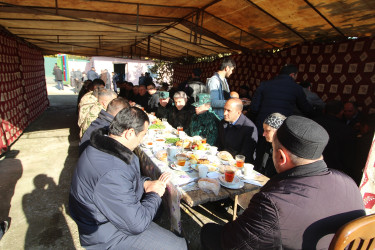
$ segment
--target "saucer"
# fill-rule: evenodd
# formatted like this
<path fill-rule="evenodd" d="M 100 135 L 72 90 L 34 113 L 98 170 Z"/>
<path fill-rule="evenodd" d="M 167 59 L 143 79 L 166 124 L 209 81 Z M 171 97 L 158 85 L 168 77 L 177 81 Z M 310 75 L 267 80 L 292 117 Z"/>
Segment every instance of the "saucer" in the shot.
<path fill-rule="evenodd" d="M 234 177 L 233 182 L 229 182 L 225 181 L 225 177 L 224 175 L 220 175 L 218 179 L 219 179 L 220 184 L 225 187 L 231 189 L 239 189 L 243 187 L 244 186 L 244 182 L 243 182 L 236 176 Z"/>

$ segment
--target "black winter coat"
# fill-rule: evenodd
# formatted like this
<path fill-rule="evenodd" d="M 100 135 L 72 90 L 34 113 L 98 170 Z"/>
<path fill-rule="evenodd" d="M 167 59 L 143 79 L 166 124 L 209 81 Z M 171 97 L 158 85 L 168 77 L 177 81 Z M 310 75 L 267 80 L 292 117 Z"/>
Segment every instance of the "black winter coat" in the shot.
<path fill-rule="evenodd" d="M 343 173 L 333 169 L 327 169 L 326 164 L 322 160 L 313 163 L 296 167 L 272 177 L 268 182 L 251 200 L 248 208 L 236 220 L 225 225 L 221 237 L 221 244 L 224 249 L 327 249 L 335 233 L 339 227 L 352 220 L 365 215 L 363 200 L 358 188 L 352 179 Z"/>
<path fill-rule="evenodd" d="M 170 112 L 168 118 L 168 122 L 172 127 L 176 128 L 180 126 L 182 126 L 185 132 L 189 127 L 192 115 L 196 112 L 195 111 L 194 107 L 188 104 L 187 104 L 180 110 L 178 110 L 174 105 L 170 110 Z"/>
<path fill-rule="evenodd" d="M 251 112 L 256 118 L 255 123 L 261 135 L 263 132 L 263 123 L 265 119 L 269 114 L 277 112 L 282 114 L 288 117 L 293 114 L 296 106 L 305 115 L 311 115 L 313 111 L 312 106 L 308 103 L 302 87 L 295 83 L 294 79 L 288 75 L 279 75 L 270 81 L 262 82 L 256 91 L 253 97 L 250 108 Z"/>

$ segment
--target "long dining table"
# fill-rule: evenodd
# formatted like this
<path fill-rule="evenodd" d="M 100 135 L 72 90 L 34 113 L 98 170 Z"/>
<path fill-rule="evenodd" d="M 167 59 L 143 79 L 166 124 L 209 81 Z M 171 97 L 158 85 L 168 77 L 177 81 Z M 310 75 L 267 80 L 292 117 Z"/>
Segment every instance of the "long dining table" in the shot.
<path fill-rule="evenodd" d="M 201 190 L 198 186 L 199 174 L 193 167 L 181 170 L 171 166 L 171 162 L 160 160 L 157 156 L 159 151 L 164 150 L 174 145 L 167 144 L 162 140 L 157 140 L 161 138 L 177 138 L 176 131 L 168 123 L 164 122 L 165 129 L 155 130 L 150 129 L 142 144 L 135 149 L 135 154 L 139 157 L 142 175 L 149 177 L 153 180 L 157 180 L 162 173 L 167 172 L 171 172 L 172 176 L 170 182 L 167 184 L 166 191 L 163 197 L 163 203 L 169 211 L 171 226 L 170 230 L 181 234 L 182 230 L 180 204 L 181 200 L 192 207 L 200 205 L 209 202 L 221 200 L 225 199 L 229 197 L 234 200 L 233 219 L 237 218 L 236 217 L 237 206 L 239 203 L 242 207 L 246 207 L 250 198 L 268 181 L 268 178 L 255 171 L 254 170 L 250 179 L 241 179 L 244 183 L 243 188 L 232 189 L 221 186 L 217 196 L 212 192 L 207 193 Z M 152 145 L 147 145 L 146 140 L 149 142 L 152 141 Z"/>

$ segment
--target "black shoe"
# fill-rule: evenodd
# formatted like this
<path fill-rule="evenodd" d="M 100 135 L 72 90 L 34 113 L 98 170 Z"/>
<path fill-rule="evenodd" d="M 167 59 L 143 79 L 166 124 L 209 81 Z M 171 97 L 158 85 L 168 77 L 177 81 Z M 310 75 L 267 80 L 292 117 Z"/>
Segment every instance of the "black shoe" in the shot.
<path fill-rule="evenodd" d="M 0 223 L 1 231 L 2 229 L 3 233 L 4 235 L 8 230 L 9 226 L 9 222 L 8 221 L 4 221 Z"/>

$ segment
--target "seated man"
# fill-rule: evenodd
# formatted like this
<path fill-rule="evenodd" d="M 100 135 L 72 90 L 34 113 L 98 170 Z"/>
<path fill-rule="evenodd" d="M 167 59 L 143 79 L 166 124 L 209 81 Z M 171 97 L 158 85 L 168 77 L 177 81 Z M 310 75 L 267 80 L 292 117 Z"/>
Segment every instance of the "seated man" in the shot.
<path fill-rule="evenodd" d="M 236 155 L 245 155 L 245 162 L 253 163 L 255 159 L 255 152 L 256 146 L 258 139 L 258 134 L 257 129 L 252 121 L 242 114 L 243 107 L 242 100 L 234 98 L 227 101 L 224 107 L 224 119 L 220 121 L 219 128 L 219 132 L 218 136 L 217 145 L 219 150 L 225 150 L 232 154 L 233 158 Z"/>
<path fill-rule="evenodd" d="M 272 176 L 277 174 L 276 170 L 273 163 L 272 156 L 272 143 L 273 137 L 278 128 L 282 125 L 283 121 L 287 118 L 285 116 L 279 113 L 274 113 L 269 115 L 266 119 L 263 124 L 263 138 L 259 138 L 256 151 L 257 155 L 254 168 L 259 172 L 263 174 L 268 177 L 272 177 Z"/>
<path fill-rule="evenodd" d="M 164 193 L 166 185 L 170 178 L 170 173 L 165 173 L 160 176 L 159 180 L 151 181 L 147 178 L 141 176 L 140 171 L 139 159 L 132 151 L 137 147 L 145 135 L 149 125 L 149 120 L 146 114 L 142 110 L 135 107 L 131 107 L 120 111 L 115 117 L 110 126 L 108 135 L 104 133 L 105 129 L 95 130 L 91 137 L 91 143 L 80 156 L 72 180 L 69 202 L 70 214 L 78 226 L 81 245 L 87 249 L 187 249 L 185 240 L 176 236 L 171 232 L 160 227 L 152 221 L 161 203 L 161 197 Z"/>
<path fill-rule="evenodd" d="M 273 150 L 273 161 L 278 174 L 270 179 L 251 200 L 247 209 L 234 221 L 222 226 L 214 224 L 206 224 L 201 231 L 201 242 L 208 249 L 328 249 L 334 234 L 341 226 L 352 220 L 365 215 L 364 206 L 360 192 L 354 181 L 343 173 L 333 169 L 328 169 L 322 157 L 322 153 L 329 139 L 327 132 L 322 127 L 312 120 L 298 116 L 289 116 L 277 131 L 272 142 Z"/>
<path fill-rule="evenodd" d="M 169 93 L 170 92 L 164 91 L 160 91 L 159 94 L 159 104 L 156 111 L 156 117 L 160 119 L 164 118 L 168 118 L 168 116 L 169 112 L 172 107 L 172 103 L 170 102 Z"/>
<path fill-rule="evenodd" d="M 145 108 L 148 113 L 155 112 L 156 112 L 159 105 L 159 93 L 156 88 L 155 84 L 152 82 L 146 86 L 149 97 L 148 102 L 147 108 L 146 106 Z"/>
<path fill-rule="evenodd" d="M 81 99 L 78 105 L 78 126 L 81 127 L 87 115 L 94 103 L 98 101 L 98 90 L 102 88 L 104 88 L 105 84 L 101 79 L 96 79 L 88 86 L 89 90 Z"/>
<path fill-rule="evenodd" d="M 210 94 L 206 93 L 200 93 L 195 96 L 197 101 L 191 105 L 195 106 L 195 112 L 197 113 L 192 116 L 190 125 L 186 133 L 191 136 L 200 136 L 207 139 L 207 144 L 214 145 L 217 139 L 218 133 L 218 125 L 220 121 L 217 115 L 212 111 L 210 103 L 211 102 L 210 98 Z"/>
<path fill-rule="evenodd" d="M 188 99 L 186 93 L 182 91 L 179 91 L 175 93 L 173 97 L 175 106 L 171 108 L 171 111 L 169 112 L 168 121 L 171 126 L 175 128 L 179 127 L 183 127 L 184 132 L 185 131 L 189 128 L 191 118 L 194 113 L 194 108 L 190 104 L 186 104 Z"/>
<path fill-rule="evenodd" d="M 146 109 L 148 105 L 149 94 L 147 93 L 147 89 L 145 85 L 140 85 L 138 88 L 138 92 L 139 92 L 134 101 L 135 101 L 135 103 Z"/>
<path fill-rule="evenodd" d="M 90 137 L 92 133 L 95 129 L 102 128 L 110 129 L 109 128 L 109 126 L 113 119 L 119 111 L 125 108 L 129 108 L 131 106 L 130 105 L 125 99 L 121 97 L 116 97 L 118 98 L 113 99 L 108 105 L 106 110 L 101 110 L 96 120 L 93 121 L 89 127 L 85 132 L 79 144 L 79 152 L 80 156 L 81 154 L 84 150 L 90 143 Z"/>
<path fill-rule="evenodd" d="M 106 110 L 107 107 L 110 101 L 111 101 L 117 97 L 117 95 L 114 91 L 107 89 L 104 88 L 99 90 L 98 97 L 98 101 L 94 103 L 90 109 L 83 122 L 80 127 L 80 137 L 82 138 L 83 135 L 88 128 L 91 124 L 98 116 L 101 110 Z"/>

